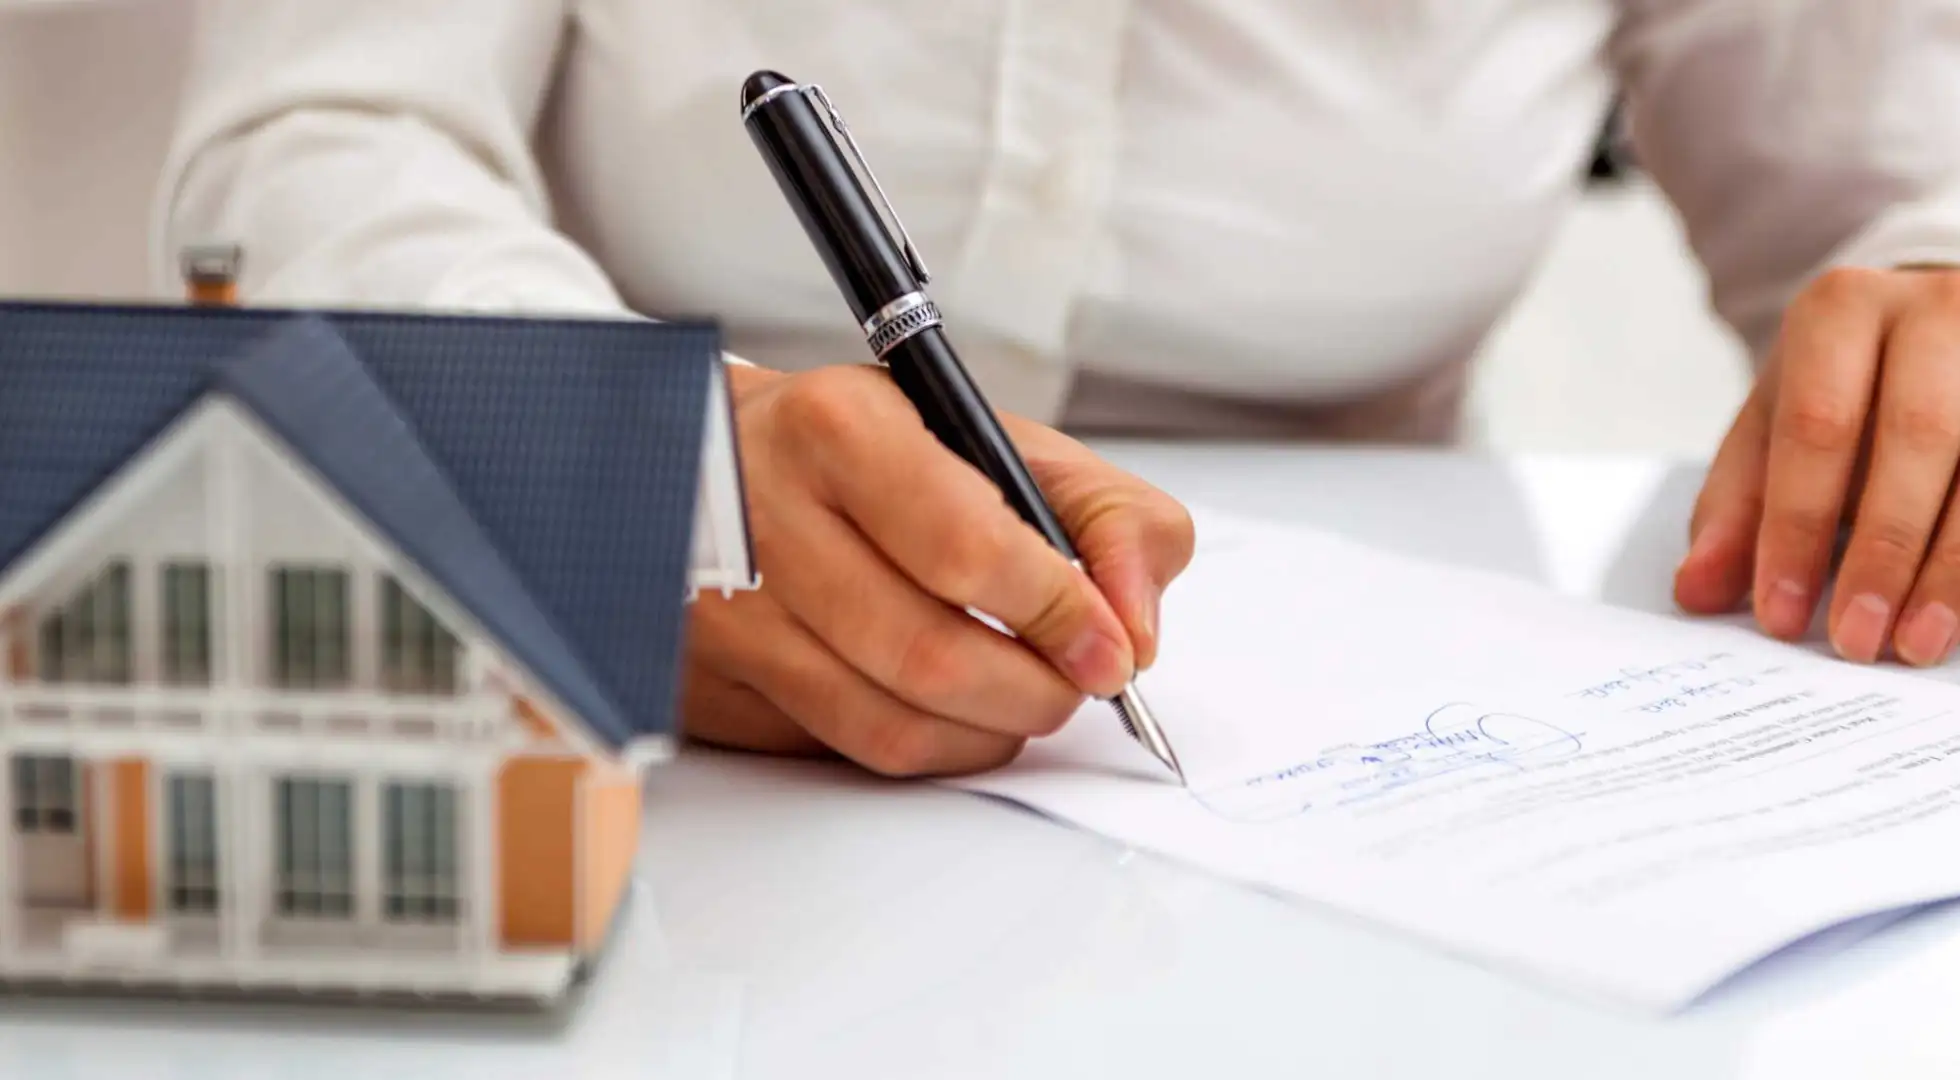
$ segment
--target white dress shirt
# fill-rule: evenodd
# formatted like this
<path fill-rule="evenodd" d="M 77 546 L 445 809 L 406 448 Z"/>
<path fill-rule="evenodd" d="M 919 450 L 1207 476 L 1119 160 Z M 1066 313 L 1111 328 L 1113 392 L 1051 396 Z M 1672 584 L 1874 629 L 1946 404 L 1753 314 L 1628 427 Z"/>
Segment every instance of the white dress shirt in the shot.
<path fill-rule="evenodd" d="M 246 301 L 715 317 L 733 354 L 784 369 L 870 359 L 846 307 L 739 123 L 738 87 L 758 67 L 825 86 L 937 277 L 931 289 L 968 364 L 1002 408 L 1046 419 L 1259 433 L 1302 415 L 1337 431 L 1342 408 L 1363 416 L 1358 432 L 1414 432 L 1407 402 L 1435 397 L 1521 290 L 1573 198 L 1616 84 L 1626 93 L 1642 163 L 1673 201 L 1710 276 L 1713 304 L 1760 356 L 1790 295 L 1825 266 L 1960 259 L 1960 0 L 207 0 L 183 117 L 158 200 L 158 273 L 172 276 L 177 245 L 216 238 L 244 244 Z"/>

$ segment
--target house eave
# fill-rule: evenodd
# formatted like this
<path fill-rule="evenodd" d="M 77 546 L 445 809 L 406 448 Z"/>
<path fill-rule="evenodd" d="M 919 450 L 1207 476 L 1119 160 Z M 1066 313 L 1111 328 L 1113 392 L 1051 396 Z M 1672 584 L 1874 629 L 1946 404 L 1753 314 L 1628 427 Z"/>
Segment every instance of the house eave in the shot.
<path fill-rule="evenodd" d="M 623 745 L 619 752 L 619 760 L 622 765 L 636 772 L 643 772 L 653 767 L 669 763 L 677 757 L 679 741 L 671 735 L 641 735 L 633 738 Z"/>

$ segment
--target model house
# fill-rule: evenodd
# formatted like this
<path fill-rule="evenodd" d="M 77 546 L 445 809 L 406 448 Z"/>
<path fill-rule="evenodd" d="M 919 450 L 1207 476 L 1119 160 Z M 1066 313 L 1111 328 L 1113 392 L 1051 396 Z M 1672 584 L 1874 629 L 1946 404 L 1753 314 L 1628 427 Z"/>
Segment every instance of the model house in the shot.
<path fill-rule="evenodd" d="M 635 861 L 643 774 L 675 749 L 676 691 L 687 604 L 699 588 L 745 589 L 754 583 L 728 399 L 715 329 L 687 324 L 39 304 L 0 306 L 0 807 L 0 982 L 150 985 L 557 1000 L 604 947 Z"/>

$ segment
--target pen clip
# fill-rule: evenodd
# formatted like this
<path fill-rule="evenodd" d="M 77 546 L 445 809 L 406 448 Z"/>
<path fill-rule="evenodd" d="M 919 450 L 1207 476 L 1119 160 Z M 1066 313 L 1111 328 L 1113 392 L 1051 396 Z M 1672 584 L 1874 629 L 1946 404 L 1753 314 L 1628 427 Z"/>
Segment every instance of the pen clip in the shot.
<path fill-rule="evenodd" d="M 870 182 L 897 231 L 908 263 L 921 284 L 930 283 L 931 276 L 891 202 L 869 166 L 843 119 L 818 84 L 806 84 L 802 88 L 829 116 L 831 124 L 842 137 L 857 166 Z"/>

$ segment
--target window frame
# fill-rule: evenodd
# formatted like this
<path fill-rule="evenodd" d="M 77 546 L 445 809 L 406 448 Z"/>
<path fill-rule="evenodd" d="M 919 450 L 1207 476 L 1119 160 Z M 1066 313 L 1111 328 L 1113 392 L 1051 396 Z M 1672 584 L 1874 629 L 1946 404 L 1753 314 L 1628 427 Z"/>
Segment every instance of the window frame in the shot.
<path fill-rule="evenodd" d="M 9 809 L 12 826 L 18 836 L 75 836 L 79 830 L 82 796 L 81 763 L 71 756 L 17 752 L 11 762 L 12 805 Z"/>
<path fill-rule="evenodd" d="M 353 676 L 353 576 L 345 566 L 319 563 L 275 563 L 267 569 L 271 633 L 267 637 L 269 682 L 280 689 L 301 691 L 340 690 L 351 687 Z M 323 609 L 318 606 L 323 597 L 332 599 Z"/>
<path fill-rule="evenodd" d="M 36 636 L 38 680 L 49 685 L 131 685 L 134 681 L 134 654 L 131 563 L 125 558 L 111 559 L 39 619 Z"/>
<path fill-rule="evenodd" d="M 351 778 L 287 773 L 273 778 L 273 819 L 272 912 L 279 918 L 297 921 L 331 923 L 352 922 L 356 917 L 357 822 L 354 802 L 359 789 Z M 326 808 L 329 792 L 337 795 L 339 836 L 332 838 L 324 823 L 331 819 Z M 305 803 L 312 829 L 303 829 L 296 810 Z M 338 839 L 337 850 L 328 839 Z"/>
<path fill-rule="evenodd" d="M 459 636 L 405 587 L 397 576 L 383 573 L 380 582 L 380 622 L 378 675 L 380 688 L 391 693 L 450 696 L 461 692 L 463 647 Z"/>
<path fill-rule="evenodd" d="M 214 588 L 215 576 L 208 560 L 174 559 L 161 563 L 158 574 L 159 599 L 159 680 L 165 686 L 192 687 L 211 685 L 215 675 Z M 195 600 L 190 609 L 196 618 L 190 618 L 183 604 L 188 600 Z"/>
<path fill-rule="evenodd" d="M 211 771 L 170 772 L 164 786 L 166 845 L 164 853 L 163 908 L 175 916 L 212 916 L 218 914 L 221 903 L 219 810 L 216 777 Z M 200 792 L 196 802 L 203 815 L 193 823 L 186 794 L 194 790 Z M 192 834 L 191 825 L 196 823 L 200 843 L 194 847 L 183 842 Z"/>
<path fill-rule="evenodd" d="M 380 912 L 383 922 L 404 925 L 457 925 L 462 918 L 462 877 L 460 864 L 462 787 L 455 782 L 442 780 L 390 780 L 381 785 L 382 862 Z"/>

